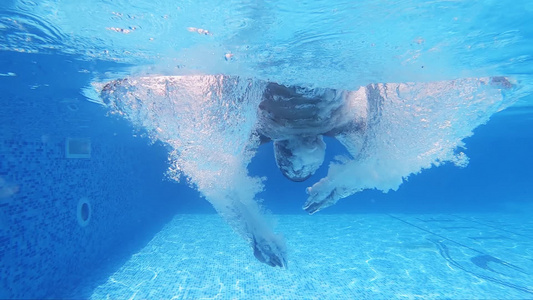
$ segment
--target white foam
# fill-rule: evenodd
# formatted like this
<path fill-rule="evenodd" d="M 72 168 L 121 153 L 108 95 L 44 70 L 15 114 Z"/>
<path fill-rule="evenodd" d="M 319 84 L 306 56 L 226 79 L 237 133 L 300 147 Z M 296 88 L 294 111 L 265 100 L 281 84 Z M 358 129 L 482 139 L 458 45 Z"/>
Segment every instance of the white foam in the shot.
<path fill-rule="evenodd" d="M 169 76 L 137 77 L 113 81 L 103 87 L 102 96 L 113 112 L 123 116 L 148 133 L 151 139 L 165 142 L 170 148 L 168 176 L 178 181 L 184 175 L 190 184 L 196 187 L 235 230 L 256 249 L 265 250 L 266 256 L 285 261 L 285 245 L 280 236 L 274 234 L 271 224 L 265 219 L 256 195 L 263 189 L 263 179 L 249 176 L 247 166 L 260 142 L 257 136 L 258 108 L 267 84 L 262 81 L 219 75 L 195 75 L 191 76 Z M 463 139 L 471 135 L 474 128 L 488 121 L 491 115 L 512 104 L 513 99 L 503 94 L 513 86 L 504 78 L 473 78 L 427 83 L 395 83 L 367 85 L 354 92 L 342 91 L 346 102 L 341 114 L 333 117 L 345 126 L 350 117 L 357 126 L 346 126 L 351 129 L 336 136 L 347 148 L 353 158 L 344 158 L 331 164 L 327 176 L 308 189 L 309 197 L 305 207 L 308 212 L 313 213 L 364 189 L 377 189 L 385 192 L 397 189 L 409 176 L 422 170 L 448 162 L 464 167 L 468 162 L 467 155 L 456 150 L 464 147 Z M 298 168 L 307 163 L 321 160 L 305 152 L 304 160 L 295 162 Z"/>
<path fill-rule="evenodd" d="M 263 216 L 262 208 L 255 197 L 263 188 L 262 178 L 248 176 L 247 167 L 259 142 L 258 137 L 254 135 L 257 117 L 256 111 L 264 89 L 264 82 L 224 76 L 198 76 L 142 77 L 113 81 L 103 88 L 102 95 L 114 112 L 125 117 L 138 127 L 146 130 L 151 139 L 162 141 L 170 147 L 170 166 L 167 176 L 178 181 L 184 175 L 190 184 L 197 188 L 202 194 L 238 233 L 250 243 L 262 243 L 283 258 L 285 249 L 283 240 L 272 232 L 272 227 Z"/>
<path fill-rule="evenodd" d="M 464 147 L 463 139 L 472 135 L 473 129 L 489 120 L 490 116 L 512 104 L 513 99 L 504 96 L 501 91 L 509 88 L 496 83 L 490 78 L 471 78 L 449 81 L 426 83 L 394 83 L 370 85 L 366 87 L 366 99 L 362 100 L 358 98 L 353 101 L 365 101 L 369 104 L 366 132 L 357 131 L 345 133 L 341 139 L 355 159 L 341 163 L 335 162 L 330 165 L 327 177 L 307 189 L 310 196 L 306 205 L 318 205 L 323 208 L 333 204 L 337 201 L 365 189 L 377 189 L 385 192 L 396 189 L 412 174 L 418 173 L 422 170 L 448 162 L 464 167 L 468 162 L 467 155 L 456 150 Z"/>

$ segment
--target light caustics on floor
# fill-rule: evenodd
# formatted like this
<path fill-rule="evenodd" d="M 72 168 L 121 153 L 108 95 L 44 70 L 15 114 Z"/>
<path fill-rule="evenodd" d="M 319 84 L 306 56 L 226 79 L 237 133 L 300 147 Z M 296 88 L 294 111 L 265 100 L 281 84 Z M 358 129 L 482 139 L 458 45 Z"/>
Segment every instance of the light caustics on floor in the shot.
<path fill-rule="evenodd" d="M 533 221 L 525 215 L 474 214 L 422 215 L 377 214 L 373 215 L 278 215 L 279 227 L 284 234 L 291 250 L 288 269 L 272 268 L 256 261 L 245 244 L 223 222 L 218 215 L 178 215 L 139 252 L 92 292 L 92 299 L 202 299 L 322 299 L 326 298 L 379 299 L 419 299 L 436 298 L 457 299 L 476 298 L 521 299 L 533 297 Z"/>

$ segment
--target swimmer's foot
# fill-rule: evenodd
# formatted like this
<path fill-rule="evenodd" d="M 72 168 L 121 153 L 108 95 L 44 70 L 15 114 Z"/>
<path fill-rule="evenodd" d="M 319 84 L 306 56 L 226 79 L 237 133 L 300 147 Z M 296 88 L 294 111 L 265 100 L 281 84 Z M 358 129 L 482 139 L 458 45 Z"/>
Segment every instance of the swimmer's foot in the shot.
<path fill-rule="evenodd" d="M 264 263 L 273 267 L 287 268 L 286 249 L 282 239 L 275 237 L 271 239 L 266 239 L 259 236 L 254 235 L 252 238 L 252 247 L 254 252 L 254 256 L 260 261 Z"/>

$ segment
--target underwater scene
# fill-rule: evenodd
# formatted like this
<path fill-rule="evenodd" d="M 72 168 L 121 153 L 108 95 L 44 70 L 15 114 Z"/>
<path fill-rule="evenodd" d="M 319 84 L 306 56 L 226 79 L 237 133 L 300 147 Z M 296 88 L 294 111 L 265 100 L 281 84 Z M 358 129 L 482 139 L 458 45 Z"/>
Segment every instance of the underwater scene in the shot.
<path fill-rule="evenodd" d="M 77 0 L 3 0 L 0 4 L 0 299 L 533 299 L 533 25 L 533 1 L 456 0 L 357 1 Z"/>

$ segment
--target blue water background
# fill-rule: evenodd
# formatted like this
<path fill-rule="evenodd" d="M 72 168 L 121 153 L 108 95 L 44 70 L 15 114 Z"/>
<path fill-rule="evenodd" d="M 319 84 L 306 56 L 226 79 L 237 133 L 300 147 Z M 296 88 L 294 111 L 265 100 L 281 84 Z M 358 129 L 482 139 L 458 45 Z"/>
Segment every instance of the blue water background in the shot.
<path fill-rule="evenodd" d="M 470 164 L 465 168 L 459 168 L 450 163 L 411 175 L 398 191 L 393 191 L 385 194 L 379 191 L 367 190 L 342 200 L 336 205 L 320 213 L 373 212 L 395 211 L 399 212 L 497 211 L 503 209 L 513 210 L 513 204 L 527 204 L 532 202 L 533 159 L 531 157 L 533 146 L 533 117 L 528 107 L 512 107 L 504 111 L 494 115 L 488 123 L 475 129 L 473 136 L 466 139 L 466 153 L 470 158 Z M 83 98 L 80 90 L 90 84 L 91 76 L 77 72 L 83 69 L 98 69 L 102 72 L 107 71 L 119 71 L 126 66 L 110 62 L 77 60 L 75 56 L 26 54 L 3 52 L 0 58 L 3 68 L 16 73 L 17 77 L 4 77 L 0 84 L 2 89 L 31 101 L 55 101 L 65 98 Z M 251 175 L 267 177 L 265 191 L 258 196 L 265 200 L 265 206 L 277 214 L 289 213 L 294 214 L 305 213 L 300 209 L 307 196 L 304 189 L 327 175 L 327 167 L 336 155 L 347 155 L 342 145 L 335 140 L 326 137 L 327 149 L 324 165 L 307 181 L 299 183 L 290 181 L 283 176 L 275 164 L 272 143 L 260 146 L 249 168 Z M 200 195 L 191 189 L 191 197 L 180 197 L 179 205 L 183 212 L 213 213 L 214 211 L 207 202 L 199 199 Z M 97 115 L 104 116 L 107 110 L 95 104 L 87 104 Z M 19 116 L 22 125 L 25 119 L 32 119 L 31 113 L 39 114 L 39 110 Z M 5 123 L 5 130 L 24 130 Z M 166 165 L 166 156 L 159 153 L 161 164 Z M 146 138 L 139 137 L 139 142 L 149 144 Z M 129 126 L 126 121 L 119 120 L 125 127 Z M 135 129 L 129 127 L 129 133 L 135 134 Z M 156 151 L 162 151 L 163 146 L 159 145 Z M 30 89 L 31 86 L 42 86 L 37 89 Z M 7 97 L 1 97 L 5 101 L 12 101 Z M 91 124 L 96 128 L 100 124 Z M 528 102 L 529 97 L 522 102 Z"/>
<path fill-rule="evenodd" d="M 36 141 L 46 132 L 39 132 L 40 128 L 54 127 L 57 141 L 69 136 L 76 125 L 75 120 L 57 118 L 63 114 L 48 110 L 45 123 L 31 123 L 36 119 L 43 120 L 42 104 L 60 108 L 60 99 L 76 99 L 81 111 L 93 116 L 95 121 L 82 134 L 113 141 L 135 150 L 136 158 L 134 166 L 143 167 L 142 173 L 117 174 L 116 185 L 118 191 L 121 183 L 132 177 L 147 179 L 143 174 L 153 176 L 146 186 L 136 186 L 143 192 L 137 201 L 149 198 L 150 216 L 139 216 L 139 223 L 126 223 L 126 227 L 112 238 L 118 239 L 97 254 L 97 258 L 109 256 L 111 261 L 94 265 L 88 260 L 78 262 L 85 268 L 76 276 L 52 286 L 55 290 L 43 295 L 65 296 L 89 275 L 101 283 L 134 253 L 138 251 L 176 214 L 198 213 L 211 214 L 216 213 L 209 203 L 184 182 L 177 183 L 166 180 L 164 174 L 167 167 L 167 149 L 160 142 L 152 145 L 147 137 L 142 136 L 126 121 L 114 116 L 108 116 L 105 108 L 88 101 L 80 91 L 94 79 L 93 74 L 78 72 L 85 69 L 98 74 L 111 73 L 124 73 L 132 64 L 111 62 L 97 59 L 89 60 L 79 54 L 66 54 L 51 49 L 47 54 L 35 54 L 0 51 L 0 73 L 13 72 L 16 76 L 0 77 L 0 107 L 18 107 L 13 101 L 23 101 L 17 114 L 0 121 L 3 136 L 19 136 Z M 459 168 L 451 164 L 432 168 L 410 176 L 398 190 L 387 193 L 369 190 L 351 196 L 324 210 L 319 214 L 374 213 L 502 213 L 531 212 L 533 205 L 533 113 L 527 105 L 510 108 L 493 116 L 488 123 L 475 129 L 474 135 L 465 140 L 470 163 L 466 168 Z M 251 175 L 266 176 L 265 191 L 258 195 L 264 200 L 264 206 L 274 214 L 292 214 L 307 215 L 301 208 L 307 197 L 304 189 L 326 175 L 328 162 L 336 155 L 345 153 L 343 147 L 333 139 L 326 139 L 328 149 L 324 165 L 307 182 L 297 183 L 287 180 L 279 171 L 275 163 L 271 144 L 261 145 L 249 168 Z M 56 241 L 59 245 L 52 257 L 70 254 L 69 238 L 66 234 Z M 519 64 L 516 70 L 508 65 L 501 68 L 510 74 L 527 75 L 531 62 Z M 92 176 L 103 182 L 111 180 L 103 174 L 93 173 Z M 523 47 L 531 47 L 533 39 L 525 35 Z M 21 273 L 35 275 L 28 266 L 24 265 Z M 44 175 L 27 173 L 27 177 L 42 179 Z M 527 96 L 520 103 L 533 103 L 533 97 Z M 2 229 L 22 228 L 8 223 Z M 4 168 L 1 176 L 9 178 L 9 171 Z M 31 256 L 33 250 L 16 252 Z M 66 184 L 63 182 L 54 182 L 49 187 Z M 85 298 L 95 286 L 94 281 L 90 286 Z M 67 245 L 65 251 L 60 250 L 61 243 Z M 83 186 L 84 180 L 80 179 L 76 183 Z M 118 133 L 118 137 L 112 137 L 111 132 Z M 33 166 L 35 162 L 27 162 L 27 166 Z M 8 222 L 16 218 L 5 217 Z M 0 4 L 9 6 L 9 1 Z M 14 236 L 6 236 L 3 241 Z"/>
<path fill-rule="evenodd" d="M 465 140 L 470 163 L 466 168 L 459 168 L 451 164 L 424 170 L 419 174 L 413 174 L 399 189 L 385 194 L 379 191 L 368 190 L 349 197 L 322 211 L 318 214 L 403 213 L 411 214 L 424 213 L 438 214 L 447 213 L 523 213 L 529 211 L 532 205 L 533 160 L 531 156 L 533 149 L 533 118 L 526 108 L 519 107 L 494 115 L 488 123 L 476 129 L 473 136 Z M 160 142 L 153 145 L 127 122 L 119 118 L 106 116 L 106 109 L 90 102 L 81 102 L 81 109 L 93 115 L 100 123 L 95 123 L 84 134 L 97 138 L 113 139 L 117 142 L 136 149 L 141 159 L 131 163 L 144 166 L 142 173 L 117 174 L 117 191 L 121 190 L 121 182 L 131 177 L 152 176 L 152 180 L 136 188 L 144 191 L 141 202 L 149 195 L 150 214 L 156 219 L 144 218 L 141 224 L 132 224 L 122 230 L 120 236 L 111 247 L 107 246 L 101 252 L 107 259 L 105 263 L 94 264 L 90 262 L 82 272 L 69 276 L 70 280 L 49 287 L 53 289 L 43 294 L 26 294 L 60 297 L 80 295 L 80 287 L 87 286 L 83 297 L 89 297 L 96 286 L 101 284 L 134 253 L 138 251 L 176 214 L 215 214 L 214 209 L 198 192 L 184 183 L 177 183 L 166 180 L 164 174 L 167 167 L 167 149 Z M 4 52 L 1 57 L 2 65 L 17 73 L 18 77 L 5 77 L 1 82 L 1 89 L 6 92 L 1 99 L 4 105 L 11 105 L 15 94 L 17 101 L 34 102 L 46 101 L 50 103 L 65 98 L 81 98 L 80 89 L 86 85 L 91 78 L 76 70 L 90 67 L 105 70 L 113 70 L 121 66 L 104 62 L 85 62 L 69 56 L 57 55 L 14 54 Z M 325 138 L 328 148 L 324 165 L 308 181 L 300 183 L 291 182 L 282 175 L 275 163 L 271 143 L 261 146 L 249 167 L 251 175 L 266 176 L 265 190 L 257 196 L 264 200 L 264 207 L 274 214 L 286 214 L 307 215 L 301 208 L 306 198 L 305 188 L 327 174 L 327 163 L 337 154 L 346 154 L 344 149 L 335 139 Z M 30 123 L 34 118 L 43 118 L 40 110 L 21 110 L 20 115 L 14 116 L 15 122 L 3 123 L 3 132 L 20 132 L 22 136 L 28 134 L 37 140 L 42 132 L 38 131 L 41 125 Z M 50 126 L 55 127 L 57 137 L 68 135 L 72 122 L 54 118 L 53 112 L 47 118 Z M 28 85 L 50 84 L 33 90 Z M 72 251 L 67 241 L 64 250 L 67 254 Z M 33 274 L 31 270 L 23 270 L 23 274 Z M 26 174 L 39 180 L 40 175 Z M 111 132 L 118 133 L 118 137 L 110 137 Z"/>

